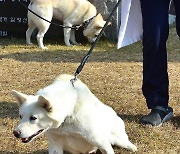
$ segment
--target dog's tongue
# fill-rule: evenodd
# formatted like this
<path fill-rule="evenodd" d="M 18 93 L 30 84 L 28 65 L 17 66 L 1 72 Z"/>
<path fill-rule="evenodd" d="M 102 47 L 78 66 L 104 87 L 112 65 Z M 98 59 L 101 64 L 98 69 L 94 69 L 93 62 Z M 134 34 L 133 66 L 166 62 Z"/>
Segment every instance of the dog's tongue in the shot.
<path fill-rule="evenodd" d="M 23 138 L 21 139 L 23 143 L 28 143 L 30 141 L 37 135 L 43 131 L 43 129 L 40 130 L 36 133 L 29 137 L 25 138 Z"/>

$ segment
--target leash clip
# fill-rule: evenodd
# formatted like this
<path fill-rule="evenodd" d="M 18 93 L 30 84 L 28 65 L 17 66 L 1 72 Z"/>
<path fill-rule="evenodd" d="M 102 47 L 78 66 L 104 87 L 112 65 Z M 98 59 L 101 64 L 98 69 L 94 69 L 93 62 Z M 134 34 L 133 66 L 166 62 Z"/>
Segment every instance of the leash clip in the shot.
<path fill-rule="evenodd" d="M 77 78 L 78 74 L 76 73 L 75 72 L 74 78 L 69 81 L 72 83 L 73 87 L 75 87 L 74 84 L 76 80 L 77 82 Z"/>

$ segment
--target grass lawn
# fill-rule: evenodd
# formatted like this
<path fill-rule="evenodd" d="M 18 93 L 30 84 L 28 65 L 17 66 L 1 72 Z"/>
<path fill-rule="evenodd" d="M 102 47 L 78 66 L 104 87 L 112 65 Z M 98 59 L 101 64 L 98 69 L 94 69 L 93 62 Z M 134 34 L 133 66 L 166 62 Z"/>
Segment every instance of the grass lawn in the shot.
<path fill-rule="evenodd" d="M 142 50 L 141 41 L 130 46 L 117 50 L 115 44 L 106 40 L 100 41 L 97 45 L 84 68 L 78 78 L 85 82 L 96 96 L 106 104 L 112 107 L 121 117 L 125 123 L 127 132 L 131 141 L 138 146 L 138 150 L 137 154 L 180 154 L 180 42 L 176 34 L 175 29 L 173 26 L 170 30 L 170 34 L 167 46 L 168 48 L 168 64 L 170 83 L 170 106 L 172 106 L 174 110 L 174 118 L 170 121 L 161 127 L 156 127 L 144 126 L 138 123 L 140 117 L 141 117 L 149 112 L 146 106 L 145 100 L 141 92 L 142 76 Z M 25 154 L 29 153 L 34 154 L 42 154 L 47 153 L 47 141 L 43 135 L 30 143 L 24 144 L 13 136 L 12 131 L 18 122 L 18 106 L 15 99 L 11 94 L 11 90 L 17 90 L 29 94 L 33 94 L 38 90 L 50 84 L 58 74 L 64 73 L 73 74 L 79 65 L 82 58 L 88 51 L 90 47 L 88 43 L 81 46 L 66 47 L 63 42 L 49 41 L 45 39 L 44 44 L 48 46 L 49 50 L 44 51 L 39 49 L 37 45 L 29 46 L 25 46 L 25 40 L 12 38 L 6 39 L 1 38 L 0 41 L 0 131 L 0 154 Z M 114 147 L 116 154 L 127 154 L 131 152 L 121 148 Z"/>

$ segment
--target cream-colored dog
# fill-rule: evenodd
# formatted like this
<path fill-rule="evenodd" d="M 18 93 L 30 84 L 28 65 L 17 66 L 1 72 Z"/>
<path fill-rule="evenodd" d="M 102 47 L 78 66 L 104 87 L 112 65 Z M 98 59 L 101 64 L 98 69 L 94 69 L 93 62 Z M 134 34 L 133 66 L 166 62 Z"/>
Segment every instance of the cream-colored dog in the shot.
<path fill-rule="evenodd" d="M 97 15 L 97 11 L 94 5 L 92 4 L 87 0 L 31 0 L 31 2 L 28 7 L 31 10 L 40 16 L 44 18 L 49 21 L 51 21 L 53 17 L 54 18 L 63 21 L 63 25 L 71 27 L 75 25 L 79 25 L 85 23 L 87 23 L 83 32 L 84 36 L 86 36 L 90 42 L 94 42 L 97 36 L 100 32 L 105 23 L 105 22 L 100 14 Z M 26 40 L 27 44 L 32 44 L 30 39 L 33 31 L 36 27 L 38 30 L 37 39 L 39 47 L 43 49 L 47 49 L 48 48 L 44 46 L 43 42 L 43 38 L 48 29 L 49 29 L 50 23 L 47 22 L 28 11 L 28 28 L 26 32 Z M 70 28 L 64 28 L 64 40 L 66 45 L 69 46 L 72 44 L 77 44 L 76 40 L 75 39 L 75 30 Z"/>
<path fill-rule="evenodd" d="M 13 133 L 17 138 L 21 138 L 22 142 L 26 143 L 32 140 L 40 134 L 45 133 L 47 137 L 49 146 L 49 154 L 62 154 L 64 150 L 70 152 L 74 154 L 87 153 L 95 152 L 98 148 L 103 154 L 114 154 L 113 150 L 112 145 L 116 145 L 130 150 L 134 152 L 137 150 L 136 146 L 130 142 L 126 133 L 124 123 L 120 117 L 118 117 L 114 110 L 110 107 L 102 103 L 99 99 L 95 97 L 85 84 L 78 80 L 73 84 L 69 81 L 74 77 L 69 75 L 60 75 L 52 84 L 40 90 L 34 95 L 28 95 L 15 91 L 12 92 L 16 98 L 20 105 L 19 111 L 20 119 L 18 126 L 14 129 Z"/>

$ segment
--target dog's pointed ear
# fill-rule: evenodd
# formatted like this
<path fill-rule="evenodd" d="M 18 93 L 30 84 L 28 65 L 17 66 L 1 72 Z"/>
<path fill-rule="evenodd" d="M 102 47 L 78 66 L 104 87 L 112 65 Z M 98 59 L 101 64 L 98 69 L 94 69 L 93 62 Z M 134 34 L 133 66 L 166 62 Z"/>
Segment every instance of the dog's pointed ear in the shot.
<path fill-rule="evenodd" d="M 97 18 L 95 19 L 101 22 L 97 22 L 98 24 L 96 27 L 96 29 L 102 29 L 104 26 L 106 22 L 103 18 L 101 14 L 99 12 L 98 15 L 94 18 Z M 107 26 L 111 25 L 111 21 L 110 23 L 109 21 Z"/>
<path fill-rule="evenodd" d="M 102 15 L 99 13 L 96 15 L 96 18 L 102 18 L 103 19 Z"/>
<path fill-rule="evenodd" d="M 52 108 L 49 101 L 44 97 L 43 96 L 39 96 L 38 99 L 38 103 L 40 107 L 44 108 L 47 112 L 51 112 L 52 110 Z"/>
<path fill-rule="evenodd" d="M 20 106 L 21 105 L 27 100 L 28 95 L 24 94 L 20 92 L 18 92 L 14 90 L 13 90 L 10 92 L 14 95 L 12 96 L 16 96 L 15 97 L 18 102 Z"/>
<path fill-rule="evenodd" d="M 98 30 L 103 28 L 106 23 L 106 21 L 101 22 L 103 23 L 98 23 L 98 26 L 97 24 L 95 28 Z M 111 21 L 110 23 L 109 21 L 107 26 L 111 25 Z"/>

